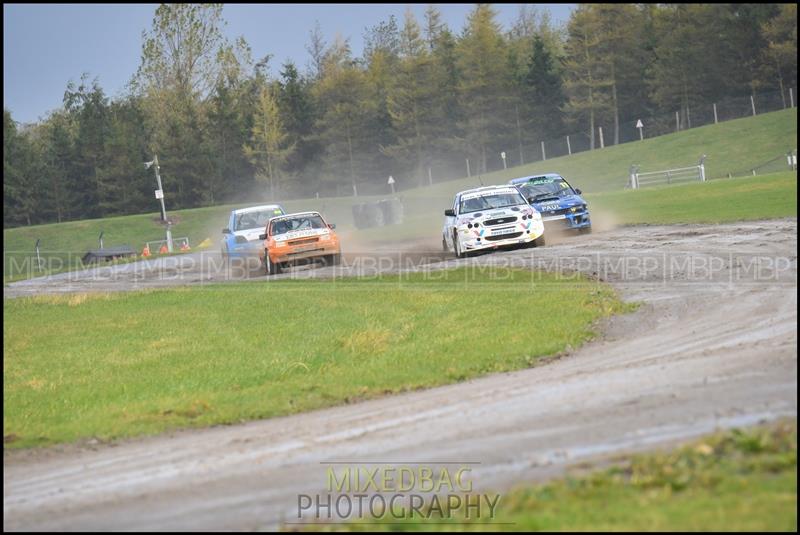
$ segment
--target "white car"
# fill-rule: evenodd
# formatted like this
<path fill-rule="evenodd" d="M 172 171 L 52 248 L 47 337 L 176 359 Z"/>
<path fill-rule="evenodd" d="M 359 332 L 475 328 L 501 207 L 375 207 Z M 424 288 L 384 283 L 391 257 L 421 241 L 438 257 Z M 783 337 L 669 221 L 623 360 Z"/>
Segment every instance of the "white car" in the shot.
<path fill-rule="evenodd" d="M 516 244 L 531 244 L 536 247 L 544 244 L 544 227 L 540 213 L 526 202 L 526 200 L 513 185 L 487 186 L 459 192 L 455 197 L 452 209 L 445 210 L 445 219 L 442 244 L 445 251 L 452 251 L 460 259 L 470 252 Z"/>
<path fill-rule="evenodd" d="M 221 247 L 222 258 L 226 260 L 232 257 L 244 257 L 257 255 L 262 248 L 262 241 L 259 236 L 265 232 L 266 224 L 271 218 L 285 214 L 284 208 L 277 204 L 271 204 L 231 210 L 227 227 L 222 230 L 223 236 Z"/>

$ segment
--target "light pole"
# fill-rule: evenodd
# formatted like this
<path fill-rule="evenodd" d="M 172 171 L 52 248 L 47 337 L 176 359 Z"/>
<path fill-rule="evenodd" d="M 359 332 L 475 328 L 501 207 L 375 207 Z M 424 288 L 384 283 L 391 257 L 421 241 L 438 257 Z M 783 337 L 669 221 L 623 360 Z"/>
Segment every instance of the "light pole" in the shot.
<path fill-rule="evenodd" d="M 160 167 L 158 163 L 157 155 L 155 155 L 153 161 L 145 162 L 145 168 L 149 169 L 150 165 L 154 165 L 158 188 L 155 192 L 155 196 L 159 201 L 160 199 L 162 222 L 167 224 L 166 233 L 167 246 L 169 253 L 173 252 L 173 247 L 170 224 L 168 223 L 165 207 L 163 190 L 159 171 Z"/>
<path fill-rule="evenodd" d="M 165 208 L 163 190 L 159 171 L 160 167 L 158 163 L 157 155 L 155 155 L 153 160 L 144 164 L 146 169 L 150 169 L 150 166 L 155 165 L 155 174 L 158 188 L 155 192 L 155 197 L 160 200 L 161 208 L 162 222 L 166 222 L 167 220 Z"/>

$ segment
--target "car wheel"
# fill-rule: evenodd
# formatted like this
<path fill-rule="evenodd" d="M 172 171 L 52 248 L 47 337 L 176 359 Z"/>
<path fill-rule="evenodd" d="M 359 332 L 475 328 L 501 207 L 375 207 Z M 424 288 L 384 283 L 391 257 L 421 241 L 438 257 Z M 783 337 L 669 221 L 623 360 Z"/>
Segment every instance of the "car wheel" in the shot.
<path fill-rule="evenodd" d="M 460 243 L 459 239 L 458 239 L 456 231 L 454 231 L 453 239 L 455 256 L 458 258 L 464 258 L 466 257 L 466 253 L 465 253 L 461 250 Z"/>
<path fill-rule="evenodd" d="M 266 275 L 274 275 L 279 274 L 281 270 L 280 268 L 280 264 L 276 264 L 272 262 L 270 258 L 267 250 L 265 250 L 264 262 L 265 270 Z"/>
<path fill-rule="evenodd" d="M 545 237 L 543 233 L 542 235 L 531 242 L 534 247 L 540 247 L 545 245 Z"/>
<path fill-rule="evenodd" d="M 590 234 L 592 233 L 592 229 L 591 226 L 583 228 L 580 230 L 581 234 Z"/>

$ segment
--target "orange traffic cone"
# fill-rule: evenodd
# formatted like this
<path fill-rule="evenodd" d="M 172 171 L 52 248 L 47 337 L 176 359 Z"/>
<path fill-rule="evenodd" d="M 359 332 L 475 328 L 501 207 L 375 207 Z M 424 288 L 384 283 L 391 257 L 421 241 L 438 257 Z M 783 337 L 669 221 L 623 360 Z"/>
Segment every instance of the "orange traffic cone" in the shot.
<path fill-rule="evenodd" d="M 189 251 L 190 249 L 190 248 L 187 242 L 183 242 L 180 248 L 181 251 Z"/>
<path fill-rule="evenodd" d="M 146 257 L 152 256 L 151 255 L 149 245 L 146 244 L 142 251 L 141 256 Z"/>
<path fill-rule="evenodd" d="M 164 254 L 168 253 L 168 249 L 166 244 L 163 244 L 159 251 L 159 254 Z"/>

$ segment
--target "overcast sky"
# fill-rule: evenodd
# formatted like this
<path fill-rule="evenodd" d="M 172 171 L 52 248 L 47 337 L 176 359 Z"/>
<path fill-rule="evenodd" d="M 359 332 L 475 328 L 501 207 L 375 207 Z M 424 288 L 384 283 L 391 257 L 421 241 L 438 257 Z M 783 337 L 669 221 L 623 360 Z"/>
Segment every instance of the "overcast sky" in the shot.
<path fill-rule="evenodd" d="M 71 79 L 77 82 L 84 71 L 97 78 L 107 95 L 114 96 L 120 93 L 139 65 L 142 32 L 150 28 L 157 4 L 121 5 L 39 5 L 3 4 L 4 107 L 10 110 L 14 119 L 20 122 L 33 122 L 60 106 L 67 82 Z M 305 49 L 310 31 L 317 20 L 329 44 L 337 32 L 349 38 L 353 53 L 358 56 L 362 52 L 364 30 L 394 15 L 401 25 L 406 7 L 410 7 L 421 23 L 427 4 L 288 4 L 256 5 L 230 4 L 223 7 L 223 18 L 228 22 L 224 32 L 230 38 L 243 35 L 252 49 L 254 59 L 273 53 L 272 65 L 274 70 L 290 58 L 304 71 L 310 57 Z M 440 4 L 439 8 L 451 29 L 459 33 L 475 4 Z M 517 17 L 521 4 L 495 4 L 499 21 L 506 30 Z M 549 10 L 554 21 L 559 23 L 567 20 L 574 4 L 538 4 L 539 10 Z"/>

